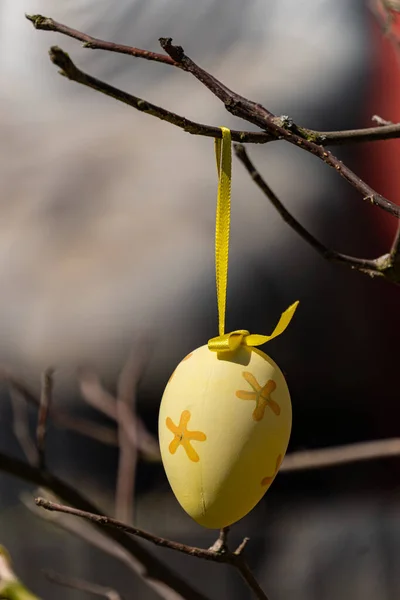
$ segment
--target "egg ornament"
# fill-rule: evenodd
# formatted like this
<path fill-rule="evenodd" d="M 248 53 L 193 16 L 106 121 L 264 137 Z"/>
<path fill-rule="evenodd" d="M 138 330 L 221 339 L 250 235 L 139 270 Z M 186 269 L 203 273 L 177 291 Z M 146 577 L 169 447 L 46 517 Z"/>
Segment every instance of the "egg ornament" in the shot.
<path fill-rule="evenodd" d="M 180 505 L 196 522 L 205 527 L 217 529 L 228 526 L 241 519 L 260 501 L 276 476 L 288 446 L 292 423 L 292 411 L 289 390 L 281 370 L 271 358 L 256 348 L 283 333 L 290 322 L 299 302 L 291 305 L 282 315 L 272 334 L 268 336 L 254 334 L 242 329 L 225 334 L 225 321 L 230 225 L 231 163 L 231 135 L 229 129 L 221 127 L 221 138 L 215 140 L 216 161 L 219 180 L 217 203 L 215 249 L 216 280 L 219 328 L 219 336 L 189 354 L 179 363 L 166 386 L 160 405 L 158 429 L 161 457 L 169 483 Z"/>
<path fill-rule="evenodd" d="M 196 349 L 181 361 L 170 378 L 163 395 L 159 415 L 159 440 L 162 460 L 169 483 L 180 505 L 196 522 L 205 527 L 216 529 L 230 525 L 244 517 L 262 498 L 275 478 L 288 446 L 292 423 L 292 411 L 289 390 L 281 370 L 273 360 L 259 349 L 241 344 L 233 351 L 211 351 L 208 344 Z"/>

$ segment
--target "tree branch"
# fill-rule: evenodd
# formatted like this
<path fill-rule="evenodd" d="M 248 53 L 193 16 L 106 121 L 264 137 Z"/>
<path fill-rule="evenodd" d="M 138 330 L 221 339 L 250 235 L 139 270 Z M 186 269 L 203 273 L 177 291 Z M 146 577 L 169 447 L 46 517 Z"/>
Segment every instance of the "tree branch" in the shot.
<path fill-rule="evenodd" d="M 236 144 L 234 148 L 236 155 L 242 163 L 255 183 L 268 198 L 286 223 L 323 257 L 329 261 L 345 264 L 352 269 L 373 276 L 382 276 L 390 280 L 391 282 L 400 283 L 400 273 L 398 276 L 397 282 L 393 268 L 393 264 L 389 264 L 387 260 L 387 255 L 374 259 L 361 259 L 349 256 L 330 249 L 323 244 L 302 226 L 285 207 L 260 174 L 250 159 L 246 150 L 243 145 Z"/>
<path fill-rule="evenodd" d="M 210 600 L 204 595 L 195 589 L 175 572 L 145 549 L 133 538 L 121 531 L 114 529 L 108 529 L 108 536 L 131 554 L 139 563 L 137 573 L 141 577 L 160 594 L 165 586 L 176 592 L 175 598 L 184 598 L 188 600 Z M 47 472 L 41 471 L 37 468 L 0 452 L 0 470 L 38 486 L 49 489 L 57 496 L 66 502 L 85 511 L 101 515 L 101 511 L 89 500 L 73 487 Z M 171 598 L 171 592 L 168 597 Z"/>
<path fill-rule="evenodd" d="M 186 55 L 181 47 L 173 45 L 171 38 L 160 38 L 161 45 L 174 62 L 169 63 L 191 73 L 217 97 L 223 102 L 227 110 L 234 115 L 258 126 L 273 139 L 286 141 L 314 155 L 336 171 L 363 196 L 363 199 L 400 219 L 400 207 L 378 193 L 362 180 L 328 150 L 315 141 L 315 134 L 310 135 L 310 131 L 296 126 L 291 120 L 277 117 L 261 105 L 248 100 L 232 91 L 210 74 L 203 70 Z M 53 63 L 60 67 L 62 75 L 116 99 L 143 112 L 173 124 L 190 133 L 212 137 L 220 137 L 221 133 L 219 129 L 191 121 L 179 115 L 115 88 L 79 70 L 66 53 L 57 47 L 51 47 L 50 56 Z M 60 24 L 55 28 L 55 23 L 40 15 L 30 16 L 26 17 L 33 22 L 36 28 L 41 29 L 40 24 L 45 23 L 44 29 L 48 29 L 52 23 L 53 30 L 69 35 L 71 31 Z M 251 141 L 246 132 L 232 131 L 232 140 L 241 142 Z M 134 55 L 152 60 L 148 52 L 135 49 Z M 85 35 L 73 30 L 75 37 Z"/>
<path fill-rule="evenodd" d="M 39 15 L 30 15 L 26 14 L 26 18 L 31 21 L 34 27 L 39 30 L 57 32 L 82 42 L 84 48 L 97 49 L 118 53 L 161 63 L 190 71 L 190 67 L 185 68 L 182 63 L 166 55 L 134 47 L 114 43 L 96 38 L 57 22 L 50 18 Z M 323 132 L 306 128 L 295 126 L 300 136 L 321 146 L 340 145 L 350 143 L 370 142 L 398 138 L 400 137 L 400 123 L 394 124 L 390 122 L 381 122 L 379 126 L 359 129 Z M 243 143 L 267 143 L 277 138 L 267 133 L 262 132 L 232 131 L 233 140 Z M 185 130 L 191 133 L 213 137 L 222 137 L 219 129 L 186 120 L 189 129 L 198 129 L 198 131 Z M 284 126 L 286 121 L 291 119 L 283 117 L 275 117 L 276 122 Z M 162 38 L 163 42 L 170 38 Z M 218 81 L 212 78 L 214 84 Z M 231 95 L 234 92 L 227 90 Z"/>
<path fill-rule="evenodd" d="M 243 542 L 235 551 L 231 552 L 224 544 L 219 550 L 209 549 L 204 549 L 187 545 L 154 535 L 146 531 L 126 524 L 122 522 L 107 516 L 95 514 L 55 503 L 39 497 L 35 500 L 37 505 L 47 510 L 59 512 L 85 519 L 97 525 L 118 530 L 144 539 L 158 546 L 173 550 L 191 556 L 210 561 L 232 565 L 238 570 L 258 599 L 267 600 L 267 597 L 255 579 L 243 556 L 245 545 Z"/>
<path fill-rule="evenodd" d="M 358 443 L 314 450 L 308 450 L 293 452 L 286 455 L 280 469 L 280 472 L 289 472 L 301 470 L 317 469 L 340 466 L 341 465 L 370 460 L 379 460 L 385 458 L 396 457 L 400 457 L 400 438 L 392 438 Z"/>
<path fill-rule="evenodd" d="M 60 586 L 72 589 L 93 595 L 105 598 L 108 600 L 123 600 L 119 593 L 112 589 L 80 579 L 68 576 L 62 575 L 53 571 L 45 570 L 43 573 L 48 580 Z"/>
<path fill-rule="evenodd" d="M 85 419 L 69 415 L 63 411 L 50 407 L 50 417 L 54 425 L 93 439 L 105 444 L 114 446 L 118 445 L 117 435 L 116 431 L 106 426 L 94 423 Z M 0 382 L 5 382 L 9 388 L 17 393 L 28 403 L 37 408 L 40 406 L 40 401 L 32 391 L 14 374 L 4 367 L 0 367 Z"/>
<path fill-rule="evenodd" d="M 105 50 L 106 51 L 128 55 L 151 61 L 153 61 L 180 68 L 179 64 L 172 60 L 169 56 L 129 46 L 114 43 L 98 39 L 60 23 L 57 22 L 50 18 L 39 15 L 31 15 L 25 14 L 26 18 L 31 21 L 35 29 L 46 31 L 57 32 L 82 42 L 84 48 Z"/>
<path fill-rule="evenodd" d="M 102 93 L 119 101 L 139 111 L 170 123 L 190 134 L 215 138 L 221 137 L 221 129 L 217 127 L 201 124 L 188 119 L 136 96 L 130 94 L 112 86 L 78 69 L 69 56 L 69 55 L 57 46 L 50 47 L 49 55 L 52 62 L 61 69 L 60 74 L 71 80 Z M 232 139 L 241 142 L 264 143 L 273 139 L 265 133 L 255 132 L 249 132 L 232 130 Z"/>
<path fill-rule="evenodd" d="M 184 53 L 182 47 L 172 45 L 172 38 L 160 38 L 160 43 L 162 47 L 175 61 L 180 63 L 183 69 L 189 72 L 204 85 L 218 98 L 223 102 L 227 111 L 236 116 L 254 124 L 273 136 L 277 140 L 284 140 L 314 155 L 332 168 L 363 196 L 365 200 L 400 219 L 400 206 L 392 202 L 378 193 L 360 178 L 329 151 L 322 146 L 307 138 L 306 134 L 289 119 L 284 120 L 272 114 L 268 109 L 257 103 L 251 101 L 232 91 L 214 77 L 206 72 Z"/>
<path fill-rule="evenodd" d="M 144 371 L 147 360 L 147 352 L 142 350 L 145 344 L 139 342 L 136 349 L 132 350 L 119 376 L 117 386 L 116 409 L 119 443 L 119 459 L 115 502 L 117 518 L 127 523 L 133 523 L 133 517 L 135 490 L 135 484 L 139 439 L 136 414 L 136 392 L 139 381 Z M 140 357 L 138 350 L 141 346 L 142 351 Z"/>
<path fill-rule="evenodd" d="M 45 441 L 47 430 L 47 422 L 52 400 L 53 380 L 53 369 L 49 368 L 42 373 L 41 388 L 40 404 L 39 408 L 36 434 L 37 448 L 38 454 L 39 466 L 40 470 L 45 468 Z"/>

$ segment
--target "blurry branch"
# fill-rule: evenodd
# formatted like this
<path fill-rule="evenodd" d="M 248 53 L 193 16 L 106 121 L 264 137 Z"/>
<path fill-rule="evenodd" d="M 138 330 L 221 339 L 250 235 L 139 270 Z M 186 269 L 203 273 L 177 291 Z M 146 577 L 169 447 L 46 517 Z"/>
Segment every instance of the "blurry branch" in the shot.
<path fill-rule="evenodd" d="M 83 398 L 89 405 L 98 410 L 109 418 L 121 424 L 125 429 L 126 434 L 132 444 L 134 444 L 144 458 L 149 461 L 160 462 L 160 453 L 158 443 L 156 439 L 148 430 L 140 417 L 136 414 L 131 415 L 127 421 L 118 419 L 118 415 L 116 402 L 116 398 L 104 388 L 97 374 L 88 368 L 81 368 L 78 372 L 78 377 L 80 389 Z M 116 439 L 116 445 L 118 445 L 118 433 Z"/>
<path fill-rule="evenodd" d="M 205 560 L 228 564 L 234 566 L 242 576 L 257 598 L 261 600 L 267 600 L 267 596 L 261 588 L 252 573 L 243 555 L 248 539 L 246 537 L 235 551 L 231 551 L 227 548 L 226 541 L 226 530 L 222 530 L 219 540 L 223 539 L 223 543 L 219 546 L 215 545 L 209 549 L 204 549 L 190 546 L 164 538 L 156 536 L 148 532 L 138 528 L 130 526 L 115 519 L 102 515 L 93 514 L 66 506 L 51 502 L 39 497 L 35 500 L 37 505 L 47 510 L 60 512 L 82 518 L 107 528 L 121 530 L 132 535 L 142 538 L 158 546 L 166 548 L 191 556 Z M 216 551 L 214 547 L 218 548 Z"/>
<path fill-rule="evenodd" d="M 76 578 L 68 577 L 52 571 L 45 570 L 43 572 L 46 578 L 53 583 L 68 588 L 111 600 L 122 600 L 122 597 L 114 590 Z"/>
<path fill-rule="evenodd" d="M 11 387 L 10 392 L 11 403 L 13 415 L 13 430 L 15 437 L 19 444 L 26 458 L 29 463 L 35 465 L 39 464 L 39 458 L 37 448 L 30 433 L 29 426 L 29 415 L 28 406 L 24 398 L 19 392 L 12 388 Z"/>
<path fill-rule="evenodd" d="M 52 402 L 53 380 L 53 371 L 51 368 L 44 371 L 42 375 L 42 380 L 40 402 L 38 414 L 38 419 L 36 433 L 37 448 L 38 454 L 39 466 L 40 470 L 45 468 L 45 442 L 47 430 L 47 425 L 50 407 Z"/>
<path fill-rule="evenodd" d="M 394 124 L 392 122 L 385 119 L 378 115 L 373 115 L 372 118 L 372 120 L 376 122 L 379 126 L 392 125 Z"/>
<path fill-rule="evenodd" d="M 323 257 L 329 261 L 345 264 L 351 268 L 367 274 L 371 276 L 379 276 L 384 277 L 395 283 L 400 283 L 399 245 L 400 241 L 400 227 L 396 237 L 396 241 L 391 252 L 376 259 L 361 259 L 349 256 L 330 249 L 323 244 L 299 223 L 285 207 L 260 174 L 250 159 L 246 150 L 243 145 L 236 144 L 234 148 L 236 155 L 242 163 L 255 183 L 267 197 L 286 223 Z"/>
<path fill-rule="evenodd" d="M 228 563 L 238 568 L 258 598 L 265 598 L 265 594 L 258 585 L 245 562 L 240 557 L 247 540 L 243 540 L 241 548 L 226 556 L 226 530 L 221 532 L 220 537 L 209 550 L 193 549 L 184 545 L 164 539 L 125 524 L 118 524 L 119 529 L 112 528 L 116 521 L 102 515 L 100 510 L 74 488 L 47 472 L 19 460 L 0 453 L 0 470 L 38 486 L 52 491 L 54 495 L 83 512 L 86 519 L 86 512 L 91 514 L 90 522 L 98 528 L 92 533 L 75 525 L 73 521 L 57 521 L 57 524 L 79 536 L 123 561 L 142 577 L 165 598 L 184 598 L 188 600 L 206 600 L 204 596 L 192 588 L 130 537 L 127 532 L 162 546 L 205 559 Z M 287 455 L 281 468 L 282 472 L 331 467 L 341 464 L 396 456 L 400 456 L 400 439 L 389 439 L 318 450 L 295 452 Z M 112 543 L 107 546 L 100 533 L 106 534 Z M 47 499 L 38 503 L 48 506 Z M 68 506 L 66 512 L 72 511 Z M 173 589 L 177 594 L 171 595 Z"/>
<path fill-rule="evenodd" d="M 53 424 L 59 427 L 90 438 L 107 445 L 118 446 L 117 434 L 116 431 L 103 425 L 97 424 L 79 417 L 72 416 L 63 411 L 54 409 L 50 407 L 50 417 Z M 29 404 L 37 408 L 40 406 L 40 401 L 32 391 L 13 373 L 5 367 L 0 367 L 0 382 L 6 383 L 11 392 L 16 393 Z M 19 434 L 17 437 L 21 444 Z"/>
<path fill-rule="evenodd" d="M 11 559 L 7 551 L 4 547 L 0 546 L 0 600 L 40 600 L 40 598 L 28 590 L 18 578 L 12 568 Z"/>
<path fill-rule="evenodd" d="M 287 472 L 335 467 L 340 465 L 363 461 L 380 459 L 400 456 L 400 438 L 392 438 L 358 443 L 326 448 L 322 449 L 298 451 L 287 454 L 280 468 L 280 472 Z"/>
<path fill-rule="evenodd" d="M 52 423 L 56 426 L 89 438 L 106 445 L 118 446 L 118 432 L 110 427 L 79 417 L 73 416 L 62 410 L 49 407 L 49 416 Z M 78 374 L 81 392 L 85 400 L 91 405 L 113 420 L 117 421 L 115 402 L 115 398 L 103 388 L 97 376 L 88 370 L 81 369 Z M 137 415 L 137 435 L 138 449 L 143 459 L 152 462 L 160 460 L 158 443 L 145 426 L 141 418 Z M 37 408 L 40 406 L 40 401 L 35 394 L 20 378 L 7 368 L 0 366 L 0 382 L 6 383 L 10 390 L 16 392 L 29 404 Z"/>
<path fill-rule="evenodd" d="M 116 404 L 119 444 L 119 459 L 117 479 L 115 513 L 117 518 L 131 524 L 133 520 L 135 481 L 137 464 L 138 435 L 137 426 L 137 420 L 135 408 L 136 402 L 136 395 L 138 383 L 147 363 L 147 353 L 143 351 L 143 344 L 137 344 L 141 349 L 140 353 L 136 351 L 131 352 L 118 378 Z"/>

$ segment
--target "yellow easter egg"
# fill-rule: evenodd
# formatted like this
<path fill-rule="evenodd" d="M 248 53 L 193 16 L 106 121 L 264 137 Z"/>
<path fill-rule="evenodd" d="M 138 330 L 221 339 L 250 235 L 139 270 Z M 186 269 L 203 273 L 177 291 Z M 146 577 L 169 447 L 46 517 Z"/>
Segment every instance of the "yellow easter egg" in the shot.
<path fill-rule="evenodd" d="M 159 438 L 162 460 L 171 487 L 180 505 L 198 523 L 209 528 L 220 528 L 230 525 L 245 516 L 261 499 L 271 484 L 279 468 L 287 449 L 291 430 L 292 414 L 289 391 L 283 373 L 271 358 L 256 348 L 241 346 L 236 351 L 219 353 L 212 351 L 205 345 L 192 352 L 180 362 L 166 386 L 161 403 L 159 417 Z"/>

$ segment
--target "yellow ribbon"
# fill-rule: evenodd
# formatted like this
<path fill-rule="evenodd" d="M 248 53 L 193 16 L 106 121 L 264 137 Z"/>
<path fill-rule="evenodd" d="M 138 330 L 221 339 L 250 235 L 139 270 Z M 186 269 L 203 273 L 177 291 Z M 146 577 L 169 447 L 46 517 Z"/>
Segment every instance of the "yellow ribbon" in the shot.
<path fill-rule="evenodd" d="M 291 305 L 281 316 L 272 334 L 268 336 L 264 335 L 252 334 L 246 330 L 238 330 L 225 334 L 226 295 L 227 290 L 230 222 L 232 154 L 231 131 L 227 128 L 221 127 L 222 139 L 215 138 L 215 149 L 218 178 L 218 187 L 216 221 L 215 248 L 216 282 L 219 325 L 219 336 L 209 340 L 208 345 L 210 350 L 220 352 L 236 350 L 240 345 L 249 346 L 259 346 L 282 334 L 289 324 L 299 303 L 298 301 Z"/>

